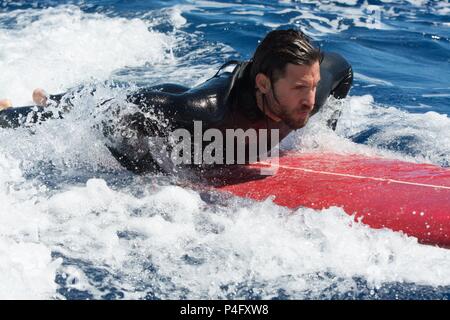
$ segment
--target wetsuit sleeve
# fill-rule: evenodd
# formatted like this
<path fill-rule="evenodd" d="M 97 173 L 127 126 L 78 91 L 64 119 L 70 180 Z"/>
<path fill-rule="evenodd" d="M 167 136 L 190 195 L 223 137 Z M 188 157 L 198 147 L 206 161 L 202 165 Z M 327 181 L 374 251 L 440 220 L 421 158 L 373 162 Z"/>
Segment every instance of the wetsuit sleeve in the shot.
<path fill-rule="evenodd" d="M 38 123 L 46 120 L 52 118 L 61 118 L 61 114 L 46 110 L 40 106 L 26 106 L 20 107 L 10 108 L 0 111 L 0 128 L 17 128 L 25 124 Z"/>
<path fill-rule="evenodd" d="M 68 111 L 72 106 L 70 99 L 62 100 L 66 93 L 60 94 L 52 94 L 47 97 L 48 101 L 46 107 L 34 105 L 17 107 L 10 108 L 0 111 L 0 128 L 16 128 L 25 125 L 37 123 L 53 118 L 62 118 L 64 113 Z M 54 108 L 48 108 L 51 104 Z"/>
<path fill-rule="evenodd" d="M 194 121 L 202 121 L 204 128 L 222 121 L 226 113 L 227 106 L 226 102 L 229 92 L 229 78 L 225 77 L 217 76 L 196 87 L 189 89 L 174 85 L 173 84 L 169 91 L 166 84 L 159 91 L 157 87 L 145 88 L 140 90 L 127 97 L 128 101 L 134 104 L 139 108 L 139 112 L 127 117 L 132 124 L 133 128 L 138 130 L 145 134 L 149 134 L 156 129 L 156 125 L 149 115 L 155 115 L 160 119 L 168 119 L 173 126 L 178 128 L 182 127 L 188 129 L 192 127 Z"/>
<path fill-rule="evenodd" d="M 351 87 L 353 80 L 353 73 L 351 65 L 339 54 L 330 52 L 325 52 L 323 55 L 323 59 L 320 65 L 320 70 L 321 78 L 317 90 L 315 103 L 315 107 L 312 113 L 314 114 L 320 110 L 327 100 L 328 96 L 333 95 L 336 99 L 341 99 L 346 97 Z"/>

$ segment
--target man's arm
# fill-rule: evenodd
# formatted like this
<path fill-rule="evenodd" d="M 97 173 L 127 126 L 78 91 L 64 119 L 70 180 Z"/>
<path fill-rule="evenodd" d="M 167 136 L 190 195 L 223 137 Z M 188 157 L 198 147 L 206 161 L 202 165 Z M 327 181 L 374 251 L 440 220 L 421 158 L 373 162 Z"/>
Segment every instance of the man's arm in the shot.
<path fill-rule="evenodd" d="M 131 116 L 135 128 L 140 126 L 142 132 L 150 132 L 149 127 L 153 127 L 149 119 L 148 115 L 155 115 L 159 118 L 168 120 L 171 124 L 188 129 L 192 127 L 194 121 L 202 121 L 204 127 L 221 122 L 224 118 L 227 110 L 227 99 L 231 89 L 229 76 L 217 76 L 212 78 L 200 85 L 191 89 L 185 87 L 174 85 L 165 85 L 142 89 L 128 96 L 126 100 L 138 106 L 139 112 Z"/>
<path fill-rule="evenodd" d="M 38 123 L 46 120 L 52 118 L 62 118 L 62 113 L 58 112 L 50 111 L 41 106 L 26 106 L 20 107 L 10 108 L 0 111 L 0 127 L 5 128 L 17 128 L 23 125 L 33 123 Z"/>
<path fill-rule="evenodd" d="M 49 95 L 42 89 L 38 88 L 33 91 L 32 96 L 35 105 L 28 106 L 14 107 L 10 104 L 7 109 L 0 110 L 0 127 L 5 128 L 16 128 L 26 124 L 38 123 L 51 118 L 62 118 L 62 114 L 68 111 L 69 105 L 61 106 L 62 97 L 67 93 L 53 95 Z M 58 108 L 46 108 L 51 105 Z"/>

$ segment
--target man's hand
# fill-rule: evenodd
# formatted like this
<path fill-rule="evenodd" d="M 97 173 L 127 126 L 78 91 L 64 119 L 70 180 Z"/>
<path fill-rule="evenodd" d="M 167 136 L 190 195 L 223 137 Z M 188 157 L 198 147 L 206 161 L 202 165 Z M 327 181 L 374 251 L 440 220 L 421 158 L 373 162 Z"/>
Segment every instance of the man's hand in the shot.
<path fill-rule="evenodd" d="M 8 108 L 12 107 L 12 104 L 10 100 L 6 99 L 0 99 L 0 111 Z"/>
<path fill-rule="evenodd" d="M 39 88 L 38 88 L 34 90 L 32 96 L 34 103 L 35 103 L 40 106 L 46 106 L 47 104 L 47 94 L 43 89 Z"/>

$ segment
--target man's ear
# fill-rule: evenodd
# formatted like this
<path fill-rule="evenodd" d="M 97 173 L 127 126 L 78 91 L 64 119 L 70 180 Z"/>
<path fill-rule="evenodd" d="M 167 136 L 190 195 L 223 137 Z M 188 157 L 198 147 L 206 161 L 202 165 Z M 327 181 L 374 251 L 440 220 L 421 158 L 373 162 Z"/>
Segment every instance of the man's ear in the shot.
<path fill-rule="evenodd" d="M 256 76 L 255 81 L 256 86 L 263 94 L 267 94 L 269 92 L 271 84 L 269 79 L 266 75 L 262 73 L 258 73 Z"/>

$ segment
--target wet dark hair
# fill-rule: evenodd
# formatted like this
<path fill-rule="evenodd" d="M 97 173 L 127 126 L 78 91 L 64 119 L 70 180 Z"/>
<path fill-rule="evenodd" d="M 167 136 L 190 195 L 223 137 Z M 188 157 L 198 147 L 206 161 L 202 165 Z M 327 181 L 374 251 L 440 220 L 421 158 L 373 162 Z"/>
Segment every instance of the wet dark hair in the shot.
<path fill-rule="evenodd" d="M 321 62 L 322 55 L 319 49 L 314 47 L 311 43 L 310 38 L 306 36 L 303 32 L 292 29 L 286 30 L 275 30 L 267 34 L 257 48 L 252 59 L 252 65 L 250 71 L 250 77 L 254 85 L 257 73 L 262 73 L 269 77 L 271 83 L 275 82 L 284 75 L 286 65 L 289 63 L 297 65 L 311 65 L 317 61 Z"/>

